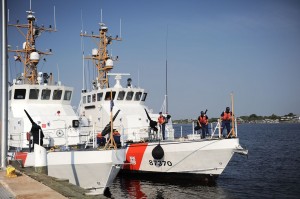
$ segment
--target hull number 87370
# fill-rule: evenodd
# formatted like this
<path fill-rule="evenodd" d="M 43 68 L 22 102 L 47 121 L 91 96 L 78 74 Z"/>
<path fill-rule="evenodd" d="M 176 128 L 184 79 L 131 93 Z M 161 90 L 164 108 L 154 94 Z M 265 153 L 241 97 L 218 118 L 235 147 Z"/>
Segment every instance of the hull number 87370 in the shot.
<path fill-rule="evenodd" d="M 172 162 L 170 161 L 156 160 L 149 160 L 149 164 L 151 165 L 158 166 L 172 166 Z"/>

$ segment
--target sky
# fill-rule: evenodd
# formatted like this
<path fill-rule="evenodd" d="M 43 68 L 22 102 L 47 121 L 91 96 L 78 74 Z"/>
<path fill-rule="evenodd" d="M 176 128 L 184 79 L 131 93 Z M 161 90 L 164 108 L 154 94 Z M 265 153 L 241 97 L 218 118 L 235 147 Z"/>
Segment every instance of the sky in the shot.
<path fill-rule="evenodd" d="M 279 115 L 284 115 L 289 113 L 300 114 L 300 1 L 296 0 L 229 0 L 225 1 L 217 0 L 206 1 L 202 0 L 175 1 L 171 0 L 112 0 L 108 1 L 100 0 L 32 0 L 31 5 L 36 17 L 38 25 L 54 25 L 54 5 L 57 33 L 43 33 L 37 40 L 37 49 L 43 51 L 52 48 L 53 55 L 45 57 L 47 62 L 41 61 L 39 65 L 39 71 L 51 72 L 61 80 L 64 85 L 75 87 L 72 105 L 78 106 L 83 85 L 82 42 L 84 46 L 84 53 L 87 57 L 96 46 L 93 40 L 86 38 L 82 39 L 79 35 L 81 30 L 94 33 L 98 32 L 102 8 L 102 20 L 107 25 L 112 36 L 120 35 L 120 18 L 122 42 L 113 42 L 109 49 L 110 53 L 114 56 L 119 56 L 112 72 L 130 73 L 133 80 L 133 85 L 144 88 L 148 93 L 146 105 L 155 112 L 160 111 L 166 92 L 166 60 L 168 68 L 168 86 L 169 112 L 174 119 L 196 118 L 202 110 L 208 110 L 207 115 L 211 117 L 218 117 L 227 106 L 231 106 L 230 94 L 233 93 L 235 115 L 240 116 L 254 114 L 266 116 L 274 114 Z M 30 5 L 29 0 L 8 0 L 9 23 L 15 23 L 17 19 L 22 23 L 26 23 L 26 11 Z M 8 43 L 14 49 L 22 46 L 24 39 L 15 28 L 9 27 L 8 32 Z M 9 65 L 10 69 L 9 79 L 15 78 L 15 74 L 21 72 L 22 66 L 18 63 L 14 62 L 10 53 Z M 91 62 L 85 61 L 86 82 L 90 82 L 94 70 Z M 110 84 L 115 84 L 112 78 Z"/>

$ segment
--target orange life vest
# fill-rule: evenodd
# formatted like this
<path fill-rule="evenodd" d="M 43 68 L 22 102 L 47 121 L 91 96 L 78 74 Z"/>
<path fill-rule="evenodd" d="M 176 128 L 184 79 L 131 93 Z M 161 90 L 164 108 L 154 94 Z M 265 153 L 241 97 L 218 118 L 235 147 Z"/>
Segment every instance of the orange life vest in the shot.
<path fill-rule="evenodd" d="M 228 112 L 224 112 L 224 115 L 222 116 L 222 120 L 230 120 L 231 118 L 231 112 L 227 113 Z"/>
<path fill-rule="evenodd" d="M 120 136 L 120 133 L 118 131 L 114 131 L 113 134 L 113 136 Z"/>
<path fill-rule="evenodd" d="M 208 120 L 206 116 L 200 116 L 199 119 L 199 123 L 202 124 L 207 124 L 208 122 Z"/>
<path fill-rule="evenodd" d="M 158 121 L 159 124 L 163 124 L 165 121 L 165 120 L 164 116 L 159 116 Z"/>
<path fill-rule="evenodd" d="M 102 137 L 102 133 L 100 132 L 97 133 L 97 138 L 101 138 Z"/>

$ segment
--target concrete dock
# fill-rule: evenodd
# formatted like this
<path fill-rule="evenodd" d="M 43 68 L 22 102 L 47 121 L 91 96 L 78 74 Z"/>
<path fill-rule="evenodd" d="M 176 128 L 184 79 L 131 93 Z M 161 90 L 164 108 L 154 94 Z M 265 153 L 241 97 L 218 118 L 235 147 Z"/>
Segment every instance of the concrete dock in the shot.
<path fill-rule="evenodd" d="M 6 177 L 6 171 L 0 171 L 0 198 L 6 198 L 27 199 L 65 199 L 66 197 L 50 188 L 47 186 L 31 178 L 25 174 L 23 173 L 19 173 L 18 172 L 17 177 L 12 178 Z"/>
<path fill-rule="evenodd" d="M 92 199 L 107 198 L 106 196 L 102 195 L 93 196 L 85 195 L 88 191 L 82 188 L 77 186 L 70 183 L 66 180 L 61 180 L 48 176 L 44 174 L 36 173 L 33 168 L 17 168 L 17 177 L 13 178 L 6 177 L 6 171 L 0 171 L 0 198 L 3 199 L 63 199 L 67 198 L 78 199 Z"/>

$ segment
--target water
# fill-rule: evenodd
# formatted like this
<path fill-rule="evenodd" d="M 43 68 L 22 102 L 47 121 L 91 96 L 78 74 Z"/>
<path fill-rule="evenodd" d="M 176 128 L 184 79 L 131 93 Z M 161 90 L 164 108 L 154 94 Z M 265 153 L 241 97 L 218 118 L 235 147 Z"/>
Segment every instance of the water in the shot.
<path fill-rule="evenodd" d="M 213 199 L 217 198 L 221 199 L 234 198 L 300 198 L 300 171 L 300 136 L 300 124 L 241 124 L 238 128 L 238 133 L 241 145 L 249 150 L 249 156 L 247 157 L 235 154 L 223 173 L 217 180 L 216 185 L 212 186 L 197 185 L 186 182 L 173 181 L 162 183 L 156 181 L 143 179 L 138 179 L 134 177 L 117 177 L 110 189 L 113 198 L 202 198 Z M 192 130 L 192 125 L 183 125 L 183 132 L 189 131 L 190 134 Z M 177 132 L 175 136 L 180 136 L 180 125 L 175 126 Z M 156 177 L 159 178 L 159 173 Z"/>

